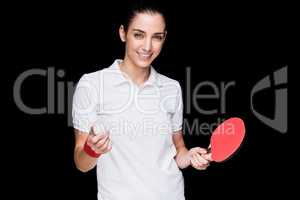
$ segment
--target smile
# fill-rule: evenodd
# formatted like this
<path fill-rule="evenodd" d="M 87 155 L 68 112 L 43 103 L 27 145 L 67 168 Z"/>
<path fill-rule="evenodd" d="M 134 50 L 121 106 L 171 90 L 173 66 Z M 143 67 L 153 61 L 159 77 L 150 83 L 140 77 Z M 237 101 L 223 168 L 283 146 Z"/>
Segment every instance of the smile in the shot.
<path fill-rule="evenodd" d="M 149 59 L 151 58 L 152 54 L 138 53 L 137 53 L 140 58 L 144 60 Z"/>

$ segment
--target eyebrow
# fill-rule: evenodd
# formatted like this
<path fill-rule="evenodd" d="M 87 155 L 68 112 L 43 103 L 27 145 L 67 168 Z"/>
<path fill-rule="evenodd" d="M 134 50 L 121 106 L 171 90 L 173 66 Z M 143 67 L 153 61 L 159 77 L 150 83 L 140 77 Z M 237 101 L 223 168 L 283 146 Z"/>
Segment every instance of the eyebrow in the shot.
<path fill-rule="evenodd" d="M 146 32 L 140 29 L 133 29 L 133 31 L 138 31 L 139 32 L 146 33 Z M 154 33 L 154 35 L 165 34 L 165 32 L 156 32 L 158 33 Z"/>

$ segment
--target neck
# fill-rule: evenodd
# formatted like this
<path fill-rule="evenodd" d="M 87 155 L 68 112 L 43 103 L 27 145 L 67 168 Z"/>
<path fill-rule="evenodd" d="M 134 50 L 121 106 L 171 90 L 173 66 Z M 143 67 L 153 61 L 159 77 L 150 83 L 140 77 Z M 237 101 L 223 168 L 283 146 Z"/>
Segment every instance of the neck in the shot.
<path fill-rule="evenodd" d="M 133 63 L 126 57 L 125 57 L 124 61 L 120 64 L 120 68 L 125 74 L 129 76 L 132 81 L 139 86 L 140 85 L 141 85 L 149 78 L 150 72 L 150 67 L 142 68 L 144 67 L 139 67 L 137 66 Z"/>

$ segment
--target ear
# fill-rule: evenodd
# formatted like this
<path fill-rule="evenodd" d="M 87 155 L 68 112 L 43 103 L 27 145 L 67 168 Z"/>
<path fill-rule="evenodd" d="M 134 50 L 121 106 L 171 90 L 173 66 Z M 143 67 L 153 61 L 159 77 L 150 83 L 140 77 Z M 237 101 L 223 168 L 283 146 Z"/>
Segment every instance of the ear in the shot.
<path fill-rule="evenodd" d="M 121 25 L 119 29 L 119 35 L 122 42 L 126 42 L 126 33 L 123 25 Z"/>

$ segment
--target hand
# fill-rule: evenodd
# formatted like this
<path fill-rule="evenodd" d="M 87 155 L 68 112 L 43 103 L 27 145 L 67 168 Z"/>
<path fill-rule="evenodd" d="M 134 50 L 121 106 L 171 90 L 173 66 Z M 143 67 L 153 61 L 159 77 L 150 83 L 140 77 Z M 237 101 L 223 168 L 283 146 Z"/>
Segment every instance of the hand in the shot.
<path fill-rule="evenodd" d="M 210 162 L 212 161 L 212 153 L 207 153 L 200 155 L 205 159 Z"/>
<path fill-rule="evenodd" d="M 208 167 L 210 162 L 209 161 L 209 160 L 205 158 L 210 158 L 207 156 L 212 154 L 205 154 L 207 153 L 206 149 L 198 147 L 197 147 L 190 149 L 188 153 L 189 159 L 190 157 L 190 162 L 192 166 L 193 167 L 198 170 L 204 170 Z"/>
<path fill-rule="evenodd" d="M 92 127 L 89 135 L 87 139 L 87 143 L 91 148 L 94 151 L 98 154 L 103 154 L 109 152 L 112 148 L 111 139 L 110 141 L 109 134 L 106 132 L 104 132 L 96 134 L 94 130 L 94 127 Z"/>
<path fill-rule="evenodd" d="M 210 143 L 207 149 L 207 152 L 204 154 L 202 154 L 202 157 L 210 162 L 212 161 L 211 145 L 211 144 Z"/>

